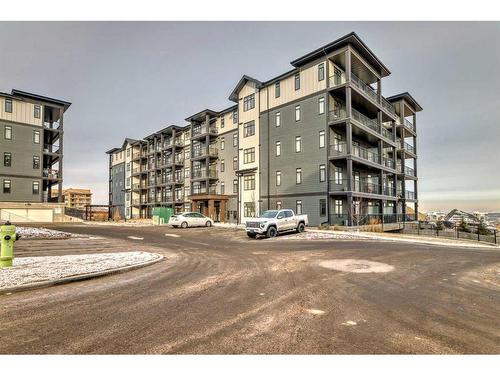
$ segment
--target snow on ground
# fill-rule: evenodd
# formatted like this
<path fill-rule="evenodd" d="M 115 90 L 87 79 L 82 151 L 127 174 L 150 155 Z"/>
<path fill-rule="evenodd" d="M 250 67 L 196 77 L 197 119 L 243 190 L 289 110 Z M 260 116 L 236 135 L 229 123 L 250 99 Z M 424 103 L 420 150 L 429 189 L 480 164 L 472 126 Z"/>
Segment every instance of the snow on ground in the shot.
<path fill-rule="evenodd" d="M 304 232 L 296 234 L 286 234 L 277 238 L 287 240 L 311 240 L 334 239 L 363 239 L 370 238 L 355 232 L 346 232 L 324 231 L 316 231 L 308 230 Z"/>
<path fill-rule="evenodd" d="M 142 221 L 123 221 L 119 222 L 109 221 L 98 222 L 94 221 L 84 221 L 83 223 L 88 225 L 101 226 L 120 226 L 137 227 L 141 227 L 152 226 L 153 224 L 152 220 L 146 220 Z"/>
<path fill-rule="evenodd" d="M 78 235 L 73 234 L 65 232 L 48 229 L 44 228 L 24 227 L 16 227 L 16 233 L 20 235 L 22 239 L 47 238 L 45 239 L 62 238 L 77 237 Z"/>
<path fill-rule="evenodd" d="M 76 255 L 51 256 L 37 257 L 27 257 L 15 258 L 13 267 L 9 268 L 0 268 L 0 289 L 16 287 L 25 285 L 35 283 L 57 280 L 73 276 L 89 274 L 145 263 L 161 258 L 161 256 L 157 254 L 139 251 L 132 252 Z"/>

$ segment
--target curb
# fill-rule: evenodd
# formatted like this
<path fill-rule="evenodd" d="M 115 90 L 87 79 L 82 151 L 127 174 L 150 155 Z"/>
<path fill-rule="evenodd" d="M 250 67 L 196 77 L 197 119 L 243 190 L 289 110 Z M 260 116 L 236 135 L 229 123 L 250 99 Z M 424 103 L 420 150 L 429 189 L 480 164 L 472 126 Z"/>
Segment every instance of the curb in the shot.
<path fill-rule="evenodd" d="M 148 266 L 159 262 L 164 259 L 164 255 L 157 254 L 159 258 L 146 262 L 97 272 L 66 277 L 61 279 L 38 282 L 7 288 L 0 288 L 0 294 L 13 293 L 44 288 L 73 282 L 88 280 L 105 276 L 127 272 Z"/>

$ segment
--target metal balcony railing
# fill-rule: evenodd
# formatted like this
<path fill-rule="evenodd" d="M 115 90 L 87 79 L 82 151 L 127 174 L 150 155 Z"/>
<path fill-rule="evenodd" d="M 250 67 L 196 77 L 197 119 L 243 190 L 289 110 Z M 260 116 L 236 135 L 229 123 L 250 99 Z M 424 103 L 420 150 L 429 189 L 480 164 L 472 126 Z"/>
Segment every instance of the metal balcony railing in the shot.
<path fill-rule="evenodd" d="M 193 137 L 206 134 L 210 134 L 217 135 L 218 133 L 217 128 L 214 126 L 208 126 L 204 123 L 200 125 L 198 125 L 193 127 L 192 132 L 192 137 Z"/>
<path fill-rule="evenodd" d="M 58 170 L 52 169 L 44 169 L 43 172 L 43 176 L 49 179 L 56 179 L 60 178 L 60 174 Z"/>
<path fill-rule="evenodd" d="M 44 127 L 48 129 L 52 129 L 55 130 L 60 128 L 60 123 L 57 121 L 44 121 L 43 124 Z"/>
<path fill-rule="evenodd" d="M 359 122 L 377 132 L 380 132 L 380 126 L 377 120 L 375 119 L 371 119 L 365 115 L 353 108 L 351 108 L 352 114 L 353 119 Z"/>
<path fill-rule="evenodd" d="M 193 187 L 192 192 L 193 195 L 198 194 L 216 194 L 216 188 L 215 186 L 212 186 L 208 187 Z"/>
<path fill-rule="evenodd" d="M 410 121 L 405 118 L 404 121 L 404 127 L 405 127 L 413 131 L 415 131 L 415 127 Z"/>
<path fill-rule="evenodd" d="M 406 175 L 415 176 L 415 171 L 411 167 L 405 166 L 405 173 Z"/>
<path fill-rule="evenodd" d="M 217 178 L 217 171 L 209 168 L 208 173 L 206 169 L 202 169 L 200 170 L 193 170 L 191 174 L 191 178 L 193 179 L 200 178 L 208 178 L 206 177 L 213 178 Z"/>
<path fill-rule="evenodd" d="M 395 189 L 390 185 L 382 184 L 382 185 L 366 178 L 361 178 L 359 179 L 355 178 L 351 180 L 351 191 L 348 186 L 349 179 L 334 179 L 330 180 L 330 191 L 338 192 L 343 191 L 350 191 L 372 194 L 391 196 L 395 196 Z"/>
<path fill-rule="evenodd" d="M 218 149 L 215 147 L 210 146 L 208 149 L 208 151 L 206 147 L 201 147 L 193 148 L 192 153 L 192 157 L 212 156 L 216 157 L 217 155 L 218 157 Z"/>
<path fill-rule="evenodd" d="M 347 113 L 345 107 L 338 107 L 335 109 L 330 111 L 329 114 L 329 121 L 333 121 L 337 120 L 344 119 L 347 117 Z"/>
<path fill-rule="evenodd" d="M 414 146 L 411 145 L 405 142 L 404 145 L 405 150 L 414 154 L 415 152 Z"/>
<path fill-rule="evenodd" d="M 346 83 L 346 76 L 344 72 L 340 73 L 342 74 L 336 74 L 332 76 L 329 77 L 329 83 L 330 87 L 333 87 L 341 85 L 345 83 Z"/>
<path fill-rule="evenodd" d="M 369 85 L 364 82 L 358 77 L 355 74 L 351 73 L 351 82 L 352 82 L 365 93 L 374 101 L 381 104 L 381 106 L 393 114 L 395 114 L 395 110 L 394 106 L 390 103 L 382 96 L 380 98 L 380 102 L 377 92 Z"/>
<path fill-rule="evenodd" d="M 372 162 L 380 164 L 380 156 L 379 154 L 368 149 L 364 148 L 360 146 L 353 145 L 352 148 L 352 153 L 353 155 L 369 161 Z"/>

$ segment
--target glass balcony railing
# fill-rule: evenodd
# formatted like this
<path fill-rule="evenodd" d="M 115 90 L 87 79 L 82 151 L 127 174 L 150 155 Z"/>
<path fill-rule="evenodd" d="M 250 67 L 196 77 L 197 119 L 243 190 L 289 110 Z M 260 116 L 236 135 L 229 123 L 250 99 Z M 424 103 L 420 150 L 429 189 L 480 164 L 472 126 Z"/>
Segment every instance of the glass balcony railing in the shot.
<path fill-rule="evenodd" d="M 374 88 L 364 82 L 358 77 L 355 74 L 351 73 L 351 82 L 352 82 L 376 103 L 380 103 L 381 106 L 388 111 L 393 114 L 395 114 L 395 110 L 394 106 L 390 103 L 382 96 L 380 97 L 380 101 L 377 93 Z"/>
<path fill-rule="evenodd" d="M 193 148 L 192 152 L 192 156 L 193 158 L 197 157 L 210 156 L 218 157 L 218 150 L 216 147 L 210 146 L 207 151 L 207 147 L 199 147 Z"/>
<path fill-rule="evenodd" d="M 352 114 L 353 119 L 359 122 L 377 132 L 380 132 L 380 126 L 377 120 L 375 119 L 371 119 L 365 115 L 353 108 L 351 108 Z"/>
<path fill-rule="evenodd" d="M 203 124 L 195 126 L 193 126 L 192 131 L 192 137 L 193 137 L 206 134 L 210 134 L 217 135 L 218 131 L 216 127 L 212 125 L 208 126 L 204 123 Z"/>
<path fill-rule="evenodd" d="M 207 171 L 206 169 L 203 169 L 199 170 L 193 170 L 191 174 L 191 178 L 193 179 L 200 178 L 217 178 L 217 171 L 212 169 L 210 169 Z"/>
<path fill-rule="evenodd" d="M 343 84 L 346 83 L 346 76 L 344 72 L 338 74 L 334 74 L 334 75 L 329 77 L 329 83 L 330 87 L 335 87 Z"/>
<path fill-rule="evenodd" d="M 395 196 L 395 190 L 393 186 L 386 184 L 379 184 L 378 180 L 374 180 L 365 178 L 352 178 L 351 181 L 351 191 L 348 185 L 349 179 L 334 179 L 330 181 L 330 190 L 338 192 L 341 191 L 348 191 L 359 192 L 369 194 L 383 195 L 392 197 Z"/>

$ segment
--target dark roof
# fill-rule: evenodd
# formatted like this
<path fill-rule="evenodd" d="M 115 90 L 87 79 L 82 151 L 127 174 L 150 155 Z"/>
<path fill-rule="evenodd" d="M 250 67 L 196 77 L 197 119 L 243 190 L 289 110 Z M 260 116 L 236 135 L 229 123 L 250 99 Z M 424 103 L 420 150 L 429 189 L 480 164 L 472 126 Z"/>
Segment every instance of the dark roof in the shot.
<path fill-rule="evenodd" d="M 65 111 L 70 107 L 72 103 L 65 101 L 44 96 L 27 92 L 15 89 L 13 89 L 10 94 L 16 97 L 22 97 L 27 98 L 38 101 L 41 101 L 53 104 L 64 107 L 64 111 Z"/>
<path fill-rule="evenodd" d="M 238 94 L 241 89 L 246 83 L 248 81 L 254 82 L 257 86 L 259 88 L 263 85 L 262 82 L 256 79 L 246 75 L 243 75 L 243 76 L 238 83 L 231 93 L 229 97 L 229 100 L 236 102 L 237 102 L 238 98 Z"/>
<path fill-rule="evenodd" d="M 317 59 L 322 56 L 347 45 L 352 44 L 356 50 L 358 52 L 373 66 L 378 69 L 381 77 L 389 76 L 390 72 L 389 70 L 368 47 L 359 37 L 354 31 L 307 54 L 292 61 L 291 64 L 295 67 L 299 67 Z"/>
<path fill-rule="evenodd" d="M 129 138 L 125 138 L 124 142 L 122 144 L 122 148 L 121 146 L 122 150 L 127 142 L 128 143 L 132 145 L 136 144 L 136 143 L 140 141 L 133 139 Z"/>
<path fill-rule="evenodd" d="M 199 117 L 199 116 L 208 114 L 213 116 L 217 116 L 218 114 L 218 112 L 209 109 L 205 109 L 193 115 L 192 115 L 185 119 L 185 121 L 189 121 L 188 122 Z"/>
<path fill-rule="evenodd" d="M 415 112 L 418 112 L 423 110 L 423 109 L 418 103 L 407 91 L 403 93 L 391 96 L 386 98 L 390 103 L 396 102 L 402 99 L 403 99 L 409 103 L 413 108 Z"/>
<path fill-rule="evenodd" d="M 294 68 L 290 70 L 266 81 L 262 84 L 265 86 L 267 86 L 267 85 L 280 80 L 294 74 L 298 69 L 296 68 Z"/>
<path fill-rule="evenodd" d="M 107 154 L 111 154 L 115 152 L 116 151 L 121 150 L 121 148 L 115 148 L 117 147 L 113 148 L 105 152 Z"/>

